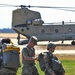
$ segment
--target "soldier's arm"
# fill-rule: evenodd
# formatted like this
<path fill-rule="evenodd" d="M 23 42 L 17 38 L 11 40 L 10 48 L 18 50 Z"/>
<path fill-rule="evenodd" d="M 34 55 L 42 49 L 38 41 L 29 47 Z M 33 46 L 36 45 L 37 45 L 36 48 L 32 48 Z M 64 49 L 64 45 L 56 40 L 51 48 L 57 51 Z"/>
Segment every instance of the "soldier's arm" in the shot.
<path fill-rule="evenodd" d="M 36 57 L 24 56 L 25 60 L 37 60 L 37 57 Z"/>
<path fill-rule="evenodd" d="M 25 49 L 27 48 L 24 48 L 22 53 L 25 60 L 37 60 L 39 58 L 37 57 L 30 57 L 27 50 Z"/>

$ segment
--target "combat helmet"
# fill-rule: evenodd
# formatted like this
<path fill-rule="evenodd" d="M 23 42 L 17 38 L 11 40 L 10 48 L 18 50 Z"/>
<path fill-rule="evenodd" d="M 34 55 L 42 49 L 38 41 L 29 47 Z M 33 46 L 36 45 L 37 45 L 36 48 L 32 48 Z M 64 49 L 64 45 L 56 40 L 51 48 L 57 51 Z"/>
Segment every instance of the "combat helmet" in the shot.
<path fill-rule="evenodd" d="M 55 44 L 51 43 L 50 42 L 47 46 L 47 50 L 49 50 L 49 48 L 55 48 L 57 46 Z"/>
<path fill-rule="evenodd" d="M 34 42 L 34 43 L 36 46 L 38 41 L 37 37 L 33 36 L 30 38 L 30 41 Z"/>

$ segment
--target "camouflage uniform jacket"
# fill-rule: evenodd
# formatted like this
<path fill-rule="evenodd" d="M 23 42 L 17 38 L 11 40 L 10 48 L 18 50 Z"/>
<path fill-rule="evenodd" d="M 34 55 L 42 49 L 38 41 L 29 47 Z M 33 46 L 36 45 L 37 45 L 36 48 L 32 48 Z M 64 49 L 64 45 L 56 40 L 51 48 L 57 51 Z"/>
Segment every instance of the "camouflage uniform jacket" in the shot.
<path fill-rule="evenodd" d="M 29 48 L 28 46 L 25 48 L 23 48 L 22 53 L 22 60 L 23 66 L 22 71 L 22 75 L 39 75 L 35 66 L 35 61 L 33 60 L 26 60 L 25 61 L 24 56 L 34 57 L 35 55 L 35 49 L 33 48 Z"/>

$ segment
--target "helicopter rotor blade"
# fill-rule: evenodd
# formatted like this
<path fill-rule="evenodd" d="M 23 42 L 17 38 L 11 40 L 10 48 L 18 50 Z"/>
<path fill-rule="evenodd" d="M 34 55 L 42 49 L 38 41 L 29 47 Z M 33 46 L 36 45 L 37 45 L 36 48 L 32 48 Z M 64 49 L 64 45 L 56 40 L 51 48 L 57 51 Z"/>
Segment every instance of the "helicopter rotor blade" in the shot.
<path fill-rule="evenodd" d="M 27 7 L 31 7 L 40 8 L 64 8 L 75 9 L 75 7 L 62 7 L 50 6 L 30 6 L 30 5 Z"/>
<path fill-rule="evenodd" d="M 75 12 L 75 10 L 65 9 L 56 9 L 59 10 L 68 11 Z"/>
<path fill-rule="evenodd" d="M 25 5 L 17 5 L 5 4 L 0 4 L 0 6 L 7 6 L 11 7 L 9 6 L 16 7 L 27 7 L 31 8 L 29 7 L 41 8 L 64 8 L 75 9 L 75 7 L 62 7 L 50 6 L 35 6 L 27 5 L 29 6 Z"/>
<path fill-rule="evenodd" d="M 14 5 L 8 4 L 0 4 L 0 7 L 20 7 L 18 5 Z"/>
<path fill-rule="evenodd" d="M 50 6 L 52 7 L 46 6 L 27 6 L 30 7 L 41 8 L 48 8 L 60 10 L 69 11 L 75 12 L 75 10 L 69 10 L 71 9 L 75 9 L 75 7 L 56 7 Z"/>
<path fill-rule="evenodd" d="M 62 7 L 50 6 L 33 6 L 27 5 L 29 6 L 25 5 L 17 5 L 5 4 L 0 4 L 0 7 L 15 7 L 28 8 L 32 8 L 30 7 L 37 8 L 48 8 L 60 10 L 69 11 L 75 12 L 75 10 L 72 9 L 75 9 L 75 7 Z"/>

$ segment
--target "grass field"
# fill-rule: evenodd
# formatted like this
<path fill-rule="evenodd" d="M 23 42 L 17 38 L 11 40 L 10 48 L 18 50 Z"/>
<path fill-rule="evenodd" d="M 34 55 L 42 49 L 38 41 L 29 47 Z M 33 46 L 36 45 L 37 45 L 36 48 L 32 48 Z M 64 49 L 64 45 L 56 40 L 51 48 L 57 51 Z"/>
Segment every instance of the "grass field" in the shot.
<path fill-rule="evenodd" d="M 75 75 L 75 55 L 56 55 L 62 63 L 62 65 L 63 65 L 66 72 L 65 75 Z M 40 75 L 44 75 L 44 74 L 40 69 L 39 64 L 40 63 L 36 62 L 36 66 Z M 22 69 L 22 64 L 21 66 L 18 70 L 17 75 L 21 75 Z"/>

